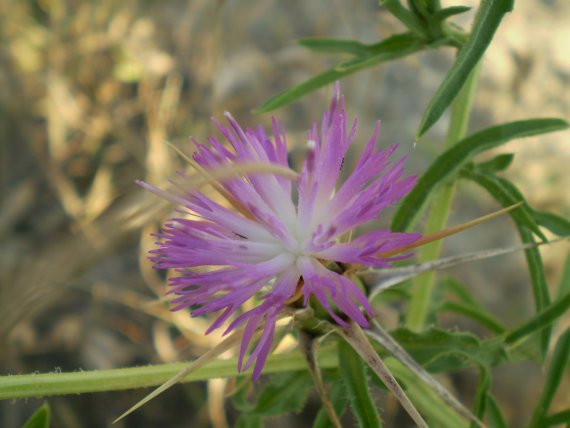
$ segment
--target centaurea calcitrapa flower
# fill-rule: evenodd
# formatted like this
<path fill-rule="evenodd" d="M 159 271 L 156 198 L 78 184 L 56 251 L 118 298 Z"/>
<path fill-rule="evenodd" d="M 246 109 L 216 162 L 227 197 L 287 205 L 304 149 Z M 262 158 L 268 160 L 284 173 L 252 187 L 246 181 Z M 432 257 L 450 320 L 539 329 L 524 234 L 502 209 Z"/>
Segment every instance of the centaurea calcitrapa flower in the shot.
<path fill-rule="evenodd" d="M 221 181 L 219 185 L 235 206 L 228 208 L 195 189 L 174 195 L 142 183 L 145 187 L 182 205 L 188 216 L 170 219 L 159 236 L 159 248 L 151 251 L 155 269 L 175 268 L 180 275 L 169 279 L 170 291 L 178 296 L 173 299 L 174 311 L 190 307 L 193 317 L 217 312 L 217 317 L 206 333 L 220 327 L 242 308 L 245 302 L 257 296 L 257 305 L 234 318 L 226 329 L 225 334 L 245 324 L 238 362 L 238 370 L 247 369 L 256 361 L 252 378 L 258 378 L 271 348 L 278 316 L 293 296 L 302 296 L 304 306 L 313 295 L 335 322 L 344 327 L 349 319 L 367 328 L 373 310 L 364 292 L 350 278 L 327 268 L 327 263 L 356 264 L 371 267 L 388 267 L 391 261 L 401 257 L 380 257 L 380 253 L 400 248 L 417 240 L 420 235 L 379 230 L 362 234 L 351 240 L 341 239 L 358 227 L 377 218 L 384 209 L 404 196 L 414 185 L 415 177 L 404 177 L 404 159 L 394 163 L 390 160 L 396 145 L 383 150 L 375 148 L 379 130 L 379 122 L 352 172 L 343 183 L 338 183 L 345 156 L 356 134 L 356 119 L 348 130 L 344 101 L 337 84 L 329 109 L 324 114 L 319 129 L 315 122 L 308 132 L 308 152 L 297 180 L 293 181 L 274 174 L 254 173 Z M 226 113 L 228 127 L 213 121 L 232 149 L 212 137 L 207 145 L 192 141 L 196 148 L 192 158 L 203 172 L 241 164 L 266 163 L 289 167 L 285 135 L 282 125 L 274 119 L 272 140 L 262 129 L 243 130 L 230 114 Z M 244 365 L 244 358 L 258 328 L 262 333 Z M 206 267 L 197 272 L 191 270 L 197 267 Z"/>

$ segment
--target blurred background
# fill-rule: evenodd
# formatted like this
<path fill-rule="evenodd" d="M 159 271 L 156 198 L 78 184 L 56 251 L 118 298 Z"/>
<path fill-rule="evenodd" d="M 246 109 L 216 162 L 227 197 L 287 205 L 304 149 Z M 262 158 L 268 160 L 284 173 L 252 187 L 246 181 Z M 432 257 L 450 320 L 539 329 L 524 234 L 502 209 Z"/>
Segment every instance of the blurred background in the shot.
<path fill-rule="evenodd" d="M 175 361 L 196 357 L 218 341 L 219 335 L 202 336 L 208 322 L 170 311 L 163 299 L 164 277 L 152 270 L 145 256 L 155 240 L 150 237 L 170 208 L 133 184 L 138 177 L 156 185 L 165 182 L 183 163 L 165 141 L 184 147 L 190 134 L 203 141 L 215 132 L 208 118 L 230 111 L 245 126 L 270 123 L 270 115 L 255 116 L 250 112 L 270 96 L 335 64 L 341 57 L 314 54 L 295 44 L 298 38 L 312 36 L 352 38 L 371 43 L 403 29 L 373 0 L 289 0 L 186 0 L 157 1 L 0 0 L 0 374 L 103 369 Z M 570 3 L 563 0 L 517 1 L 515 11 L 506 18 L 484 60 L 471 128 L 537 116 L 570 117 Z M 359 142 L 365 142 L 376 119 L 382 119 L 381 144 L 401 143 L 400 153 L 409 155 L 409 173 L 421 174 L 439 150 L 447 126 L 445 117 L 421 143 L 413 144 L 414 133 L 424 108 L 451 64 L 453 50 L 437 50 L 362 72 L 341 82 L 349 111 L 360 118 Z M 507 175 L 518 185 L 534 207 L 566 216 L 570 215 L 569 132 L 511 143 L 501 151 L 518 153 Z M 120 423 L 117 427 L 231 427 L 236 415 L 224 401 L 224 381 L 176 386 Z M 491 310 L 509 326 L 515 326 L 534 310 L 522 253 L 454 270 Z M 55 427 L 103 427 L 149 392 L 140 390 L 49 398 Z M 520 426 L 527 418 L 540 391 L 542 372 L 535 364 L 516 364 L 496 370 L 493 388 L 509 420 L 509 426 Z M 516 231 L 506 217 L 447 241 L 444 252 L 454 254 L 517 243 Z M 320 118 L 332 89 L 326 88 L 274 113 L 285 121 L 290 147 L 301 146 L 309 123 Z M 474 185 L 460 185 L 451 223 L 458 223 L 497 209 L 496 204 Z M 43 400 L 33 399 L 0 403 L 0 427 L 19 427 Z M 569 245 L 563 244 L 542 250 L 550 283 L 556 285 Z M 477 378 L 475 371 L 460 375 L 449 384 L 466 404 L 471 402 Z M 274 419 L 274 427 L 301 426 L 309 419 L 295 416 Z M 444 326 L 470 328 L 469 323 L 450 317 L 439 320 Z M 313 416 L 319 404 L 315 398 L 305 411 Z M 469 26 L 472 14 L 457 22 Z M 463 0 L 462 5 L 478 6 L 475 0 Z"/>

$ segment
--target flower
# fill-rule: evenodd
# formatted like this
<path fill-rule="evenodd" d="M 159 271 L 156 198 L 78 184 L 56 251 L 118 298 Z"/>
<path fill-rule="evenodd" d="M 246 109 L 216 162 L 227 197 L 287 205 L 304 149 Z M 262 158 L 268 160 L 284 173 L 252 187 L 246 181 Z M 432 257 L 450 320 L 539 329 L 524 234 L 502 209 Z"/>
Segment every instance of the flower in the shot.
<path fill-rule="evenodd" d="M 189 215 L 169 220 L 159 237 L 159 248 L 151 251 L 155 269 L 176 268 L 181 275 L 170 279 L 171 293 L 175 294 L 173 311 L 190 307 L 193 316 L 220 313 L 205 334 L 220 327 L 250 299 L 258 294 L 258 305 L 234 318 L 224 335 L 245 324 L 238 362 L 238 370 L 249 368 L 255 360 L 254 379 L 258 378 L 271 348 L 277 318 L 292 296 L 302 295 L 304 306 L 313 295 L 335 322 L 345 327 L 349 318 L 363 327 L 368 327 L 373 310 L 364 292 L 349 278 L 326 267 L 328 262 L 386 268 L 394 258 L 381 257 L 380 253 L 402 247 L 417 240 L 420 235 L 379 230 L 363 234 L 350 241 L 341 238 L 360 226 L 376 218 L 388 206 L 402 198 L 414 185 L 415 177 L 403 178 L 405 158 L 393 163 L 390 158 L 397 146 L 381 150 L 375 148 L 379 130 L 379 122 L 352 172 L 342 184 L 337 185 L 346 153 L 356 135 L 356 119 L 348 132 L 344 100 L 337 85 L 329 110 L 324 113 L 319 131 L 316 122 L 308 132 L 308 153 L 296 182 L 275 174 L 251 173 L 218 182 L 220 190 L 233 205 L 230 209 L 196 190 L 179 189 L 178 193 L 162 191 L 141 181 L 142 186 L 183 206 Z M 283 126 L 273 118 L 273 139 L 269 138 L 262 128 L 243 130 L 230 114 L 226 113 L 229 128 L 213 120 L 233 150 L 227 149 L 217 138 L 210 138 L 208 147 L 193 140 L 196 150 L 192 158 L 202 174 L 242 164 L 270 164 L 288 168 L 288 156 Z M 243 361 L 253 337 L 260 326 L 263 332 L 244 365 Z M 293 186 L 298 200 L 293 201 Z M 209 267 L 196 272 L 195 267 Z"/>

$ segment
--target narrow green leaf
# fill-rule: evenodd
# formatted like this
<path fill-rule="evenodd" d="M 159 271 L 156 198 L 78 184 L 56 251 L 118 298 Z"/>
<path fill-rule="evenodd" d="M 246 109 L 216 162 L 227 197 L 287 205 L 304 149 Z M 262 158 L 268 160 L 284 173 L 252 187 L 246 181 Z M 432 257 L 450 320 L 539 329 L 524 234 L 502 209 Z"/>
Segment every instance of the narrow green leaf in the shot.
<path fill-rule="evenodd" d="M 315 90 L 365 68 L 406 56 L 419 51 L 425 47 L 425 43 L 409 33 L 401 33 L 403 34 L 394 35 L 374 46 L 374 53 L 365 55 L 358 58 L 356 63 L 349 67 L 345 67 L 339 70 L 335 67 L 315 76 L 304 82 L 291 88 L 287 89 L 266 101 L 255 113 L 265 113 L 290 103 L 299 98 Z"/>
<path fill-rule="evenodd" d="M 502 171 L 508 168 L 512 162 L 514 158 L 514 154 L 512 153 L 498 155 L 491 159 L 487 161 L 483 162 L 477 164 L 476 167 L 483 172 L 494 173 Z"/>
<path fill-rule="evenodd" d="M 486 367 L 480 366 L 480 377 L 475 397 L 474 409 L 473 412 L 478 418 L 482 420 L 486 410 L 487 401 L 486 398 L 491 385 L 491 379 L 489 371 Z M 476 425 L 472 423 L 471 427 L 476 428 Z"/>
<path fill-rule="evenodd" d="M 381 420 L 373 400 L 370 393 L 366 371 L 364 362 L 348 343 L 341 339 L 338 345 L 340 369 L 343 383 L 345 387 L 350 401 L 351 408 L 361 428 L 381 426 Z"/>
<path fill-rule="evenodd" d="M 459 299 L 463 303 L 471 305 L 479 305 L 479 303 L 466 286 L 454 278 L 452 277 L 443 277 L 439 282 L 438 287 L 443 291 L 447 291 L 451 293 Z"/>
<path fill-rule="evenodd" d="M 332 387 L 329 396 L 336 414 L 341 417 L 345 410 L 348 404 L 348 399 L 347 395 L 346 390 L 341 382 L 335 382 Z M 322 408 L 318 413 L 316 418 L 313 424 L 313 428 L 327 428 L 332 426 L 330 419 L 326 411 Z"/>
<path fill-rule="evenodd" d="M 49 406 L 46 402 L 42 406 L 37 409 L 31 417 L 27 420 L 23 426 L 23 428 L 49 428 L 51 419 L 51 411 Z"/>
<path fill-rule="evenodd" d="M 391 14 L 395 16 L 399 20 L 411 31 L 417 35 L 421 37 L 427 38 L 427 30 L 421 20 L 417 18 L 417 16 L 401 4 L 400 0 L 380 0 L 380 5 L 385 6 Z"/>
<path fill-rule="evenodd" d="M 569 251 L 566 258 L 562 275 L 559 284 L 556 297 L 557 300 L 570 293 L 570 251 Z"/>
<path fill-rule="evenodd" d="M 512 122 L 487 128 L 463 139 L 439 156 L 419 179 L 412 191 L 404 198 L 392 222 L 392 229 L 396 231 L 403 231 L 407 229 L 427 201 L 429 196 L 434 189 L 457 173 L 472 157 L 482 152 L 502 145 L 514 139 L 533 136 L 568 128 L 568 123 L 561 119 L 531 119 Z"/>
<path fill-rule="evenodd" d="M 373 45 L 368 45 L 355 40 L 320 38 L 304 38 L 297 41 L 300 45 L 314 51 L 318 52 L 337 53 L 359 55 L 363 55 L 370 54 L 373 47 Z"/>
<path fill-rule="evenodd" d="M 487 397 L 487 411 L 489 427 L 492 428 L 507 428 L 506 422 L 504 417 L 495 399 L 492 394 L 488 393 L 486 399 Z"/>
<path fill-rule="evenodd" d="M 511 211 L 509 214 L 518 226 L 525 227 L 540 237 L 543 241 L 547 241 L 547 238 L 536 223 L 532 214 L 532 209 L 522 194 L 514 184 L 503 178 L 491 174 L 476 172 L 469 173 L 465 171 L 463 176 L 474 181 L 483 187 L 503 206 L 509 206 L 514 203 L 524 201 L 524 204 L 516 210 Z"/>
<path fill-rule="evenodd" d="M 484 309 L 480 307 L 468 304 L 449 301 L 441 303 L 437 309 L 438 312 L 451 312 L 462 315 L 468 318 L 472 319 L 488 329 L 489 330 L 494 333 L 499 334 L 503 333 L 505 330 L 504 326 L 491 314 Z"/>
<path fill-rule="evenodd" d="M 523 325 L 512 332 L 506 337 L 505 342 L 511 344 L 525 337 L 550 325 L 566 312 L 570 307 L 570 293 L 569 293 L 549 306 Z"/>
<path fill-rule="evenodd" d="M 429 103 L 425 111 L 417 132 L 418 137 L 422 136 L 436 122 L 458 94 L 469 74 L 481 58 L 492 39 L 504 15 L 512 10 L 514 0 L 482 0 L 476 15 L 469 39 L 460 50 L 454 63 L 448 72 L 442 83 Z"/>
<path fill-rule="evenodd" d="M 547 417 L 544 421 L 544 427 L 557 426 L 561 425 L 562 424 L 570 424 L 570 409 L 564 411 L 558 412 Z"/>
<path fill-rule="evenodd" d="M 443 8 L 438 10 L 429 17 L 430 21 L 434 23 L 440 23 L 445 20 L 453 16 L 464 13 L 472 9 L 471 7 L 465 6 L 450 6 L 452 7 Z"/>
<path fill-rule="evenodd" d="M 537 248 L 530 248 L 525 251 L 525 256 L 529 270 L 536 312 L 540 312 L 550 304 L 550 300 L 549 291 L 541 255 Z M 471 174 L 467 176 L 483 187 L 500 203 L 508 206 L 514 200 L 521 200 L 522 196 L 520 192 L 514 185 L 504 178 L 500 178 L 490 174 Z M 528 217 L 515 214 L 513 210 L 510 214 L 516 222 L 516 226 L 522 241 L 526 244 L 535 244 L 536 242 L 529 229 L 536 231 L 536 227 L 532 224 L 533 220 L 529 221 Z M 546 326 L 540 333 L 541 353 L 541 358 L 544 359 L 547 351 L 551 332 L 551 328 Z"/>
<path fill-rule="evenodd" d="M 566 370 L 570 359 L 570 328 L 568 328 L 565 333 L 561 335 L 557 342 L 549 368 L 539 403 L 536 407 L 530 424 L 530 428 L 539 428 L 544 426 L 544 419 L 547 413 L 553 398 L 558 388 Z"/>
<path fill-rule="evenodd" d="M 566 236 L 570 235 L 570 221 L 565 218 L 552 213 L 539 211 L 531 209 L 531 215 L 537 223 L 541 226 L 545 227 L 553 233 L 559 236 Z"/>

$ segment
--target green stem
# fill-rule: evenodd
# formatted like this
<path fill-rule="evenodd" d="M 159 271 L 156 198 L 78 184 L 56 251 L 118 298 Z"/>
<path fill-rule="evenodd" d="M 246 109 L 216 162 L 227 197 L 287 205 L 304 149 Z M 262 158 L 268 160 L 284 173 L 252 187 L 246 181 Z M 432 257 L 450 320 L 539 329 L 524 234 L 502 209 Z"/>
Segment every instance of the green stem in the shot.
<path fill-rule="evenodd" d="M 463 87 L 452 104 L 450 123 L 443 150 L 447 150 L 466 135 L 470 113 L 472 109 L 475 90 L 480 65 L 477 65 L 470 74 Z M 407 315 L 406 326 L 410 329 L 416 331 L 423 331 L 426 321 L 432 293 L 435 283 L 435 272 L 429 272 L 416 278 L 413 282 L 414 290 Z M 456 186 L 454 180 L 443 185 L 434 192 L 430 209 L 424 230 L 425 235 L 444 229 L 447 223 Z M 418 252 L 418 258 L 420 262 L 435 260 L 440 256 L 443 241 L 436 241 L 422 247 Z"/>
<path fill-rule="evenodd" d="M 121 390 L 156 386 L 163 383 L 188 366 L 190 362 L 176 363 L 118 369 L 89 371 L 68 373 L 54 373 L 0 376 L 0 400 L 5 399 L 25 398 Z M 181 382 L 202 381 L 214 378 L 232 377 L 237 376 L 237 358 L 222 360 L 215 360 L 184 378 Z M 302 370 L 307 370 L 307 364 L 301 352 L 296 351 L 286 354 L 276 354 L 269 357 L 263 369 L 264 374 Z M 338 366 L 338 357 L 335 347 L 321 350 L 319 364 L 321 368 L 330 368 Z"/>

